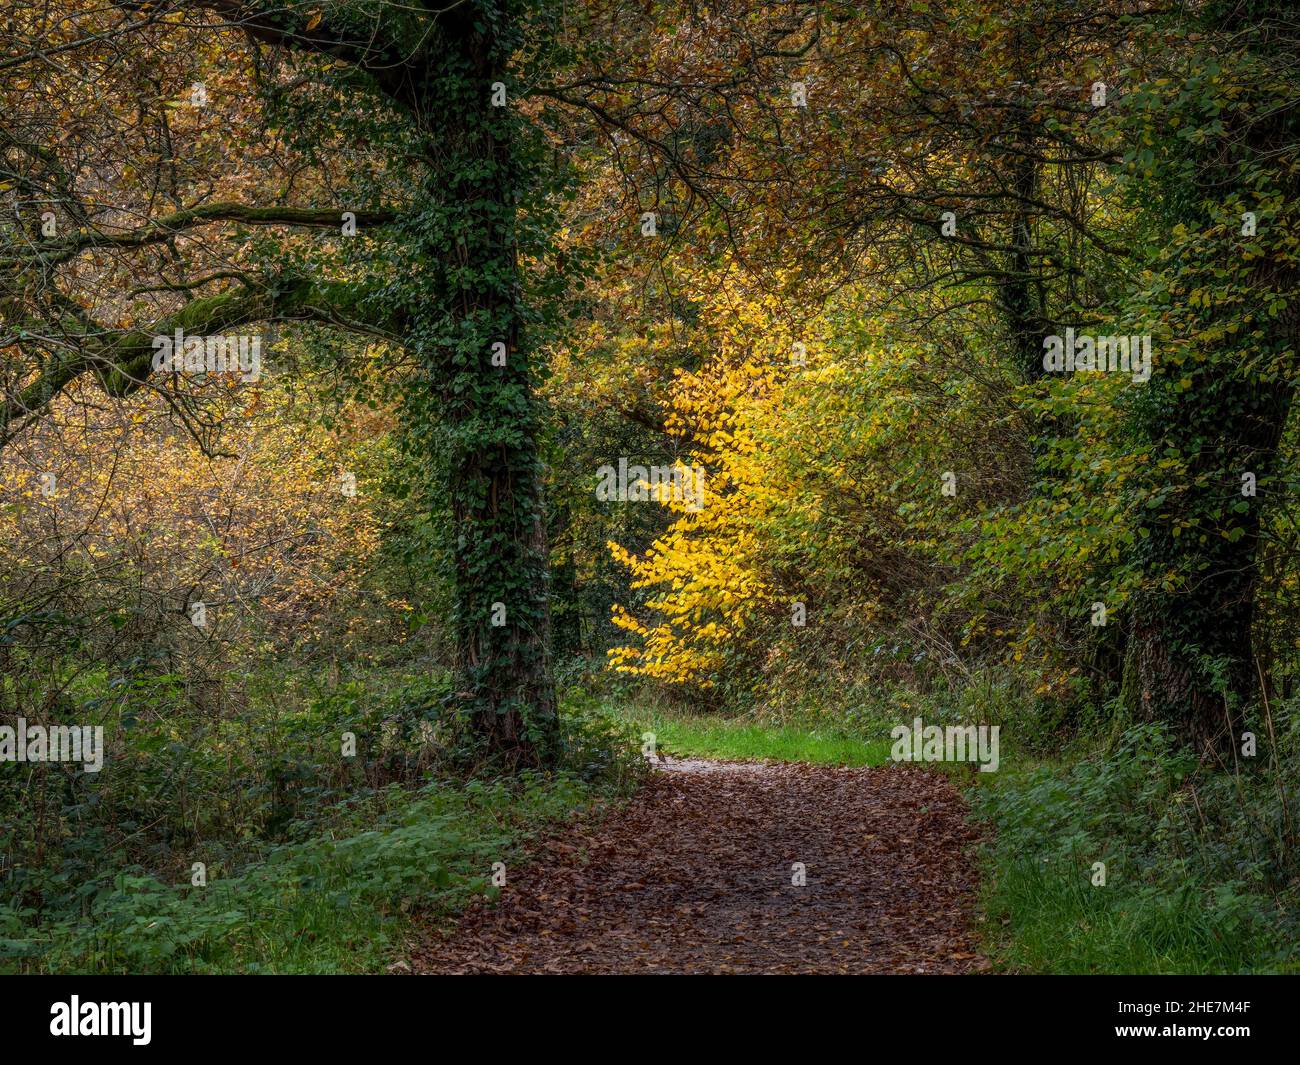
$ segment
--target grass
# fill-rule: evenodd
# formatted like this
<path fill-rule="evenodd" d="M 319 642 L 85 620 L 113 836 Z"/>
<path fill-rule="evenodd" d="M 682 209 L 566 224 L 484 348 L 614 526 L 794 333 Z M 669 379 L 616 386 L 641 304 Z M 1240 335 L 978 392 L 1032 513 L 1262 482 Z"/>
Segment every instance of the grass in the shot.
<path fill-rule="evenodd" d="M 1073 748 L 1057 761 L 1028 762 L 967 793 L 975 814 L 989 826 L 982 867 L 985 948 L 1001 971 L 1058 974 L 1217 974 L 1293 972 L 1299 967 L 1300 913 L 1296 890 L 1284 887 L 1290 860 L 1285 853 L 1271 853 L 1263 828 L 1278 818 L 1270 779 L 1261 775 L 1239 781 L 1194 765 L 1157 730 L 1131 729 L 1114 750 Z"/>
<path fill-rule="evenodd" d="M 381 971 L 401 949 L 417 914 L 439 918 L 456 912 L 475 894 L 495 895 L 491 881 L 494 863 L 504 862 L 507 872 L 520 855 L 523 843 L 544 826 L 559 821 L 595 797 L 585 786 L 563 776 L 510 783 L 431 784 L 411 794 L 392 788 L 390 808 L 376 821 L 369 810 L 357 810 L 354 824 L 341 823 L 332 833 L 274 849 L 266 859 L 231 873 L 209 868 L 206 886 L 167 883 L 149 874 L 121 872 L 90 899 L 88 918 L 58 918 L 30 924 L 35 914 L 0 905 L 0 972 L 119 973 L 354 973 Z"/>
<path fill-rule="evenodd" d="M 1257 934 L 1201 897 L 1205 884 L 1154 887 L 1110 882 L 1107 887 L 1093 886 L 1088 865 L 1082 861 L 1055 868 L 1023 859 L 1000 862 L 986 889 L 986 907 L 997 933 L 986 937 L 1003 972 L 1062 974 L 1222 974 L 1277 971 L 1277 964 Z"/>
<path fill-rule="evenodd" d="M 444 684 L 441 677 L 410 683 L 400 674 L 376 673 L 336 687 L 321 687 L 306 673 L 273 701 L 255 695 L 213 728 L 189 719 L 166 681 L 114 702 L 82 691 L 82 704 L 101 708 L 108 738 L 119 745 L 112 773 L 78 774 L 41 794 L 48 817 L 27 819 L 21 836 L 0 823 L 0 973 L 344 973 L 381 971 L 401 954 L 415 921 L 443 922 L 476 895 L 494 895 L 493 865 L 517 866 L 534 834 L 582 808 L 626 794 L 645 770 L 627 723 L 572 707 L 562 719 L 566 753 L 560 770 L 494 780 L 465 778 L 467 739 L 449 726 L 432 739 L 425 730 Z M 0 775 L 0 809 L 28 800 L 17 777 Z M 352 729 L 365 741 L 355 762 L 340 759 L 339 734 Z M 125 714 L 143 709 L 128 726 Z"/>
<path fill-rule="evenodd" d="M 712 715 L 696 716 L 626 711 L 625 716 L 642 732 L 654 732 L 658 752 L 671 755 L 733 760 L 770 760 L 846 766 L 881 765 L 889 760 L 890 745 L 888 741 L 867 741 L 824 730 L 811 730 L 794 725 L 770 725 Z"/>

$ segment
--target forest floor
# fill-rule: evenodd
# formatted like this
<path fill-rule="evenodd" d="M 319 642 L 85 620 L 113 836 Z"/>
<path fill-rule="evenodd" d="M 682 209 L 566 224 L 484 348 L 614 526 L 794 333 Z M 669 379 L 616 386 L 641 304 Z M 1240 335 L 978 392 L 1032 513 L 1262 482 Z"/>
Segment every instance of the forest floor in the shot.
<path fill-rule="evenodd" d="M 426 929 L 410 949 L 410 965 L 416 973 L 964 973 L 989 968 L 976 946 L 971 926 L 977 911 L 976 829 L 967 823 L 965 803 L 946 776 L 918 766 L 839 767 L 801 763 L 730 762 L 668 758 L 627 804 L 607 808 L 540 842 L 527 864 L 509 871 L 497 901 L 476 903 L 449 929 Z"/>

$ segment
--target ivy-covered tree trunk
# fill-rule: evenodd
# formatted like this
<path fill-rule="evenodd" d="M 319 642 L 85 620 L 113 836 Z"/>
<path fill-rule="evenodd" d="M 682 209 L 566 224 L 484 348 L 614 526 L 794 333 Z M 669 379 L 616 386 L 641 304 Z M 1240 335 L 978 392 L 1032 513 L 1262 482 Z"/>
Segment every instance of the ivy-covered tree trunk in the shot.
<path fill-rule="evenodd" d="M 517 210 L 523 176 L 514 148 L 518 119 L 503 92 L 510 43 L 504 5 L 474 4 L 461 16 L 447 15 L 447 50 L 435 58 L 427 99 L 429 164 L 434 177 L 427 191 L 428 212 L 421 222 L 428 259 L 436 263 L 441 297 L 418 309 L 415 345 L 430 365 L 431 412 L 450 432 L 450 493 L 454 524 L 456 661 L 454 698 L 490 751 L 512 765 L 546 765 L 556 754 L 557 718 L 549 648 L 548 572 L 537 409 L 523 323 L 516 241 Z"/>
<path fill-rule="evenodd" d="M 1032 140 L 1026 135 L 1019 141 L 1026 154 L 1011 159 L 1012 185 L 1016 198 L 1009 222 L 1008 243 L 1014 249 L 1008 257 L 1007 274 L 1000 284 L 1000 297 L 1018 368 L 1023 380 L 1031 383 L 1043 378 L 1043 338 L 1049 332 L 1042 308 L 1041 289 L 1031 255 L 1033 248 L 1033 216 L 1031 204 L 1037 195 L 1038 176 L 1037 165 L 1029 153 L 1032 149 Z"/>
<path fill-rule="evenodd" d="M 1299 320 L 1300 260 L 1295 244 L 1300 190 L 1300 120 L 1285 103 L 1296 49 L 1294 30 L 1279 36 L 1279 24 L 1255 19 L 1265 11 L 1206 8 L 1207 41 L 1222 32 L 1226 47 L 1214 58 L 1233 65 L 1225 79 L 1204 78 L 1197 63 L 1179 102 L 1181 125 L 1216 132 L 1193 140 L 1170 134 L 1163 169 L 1167 239 L 1165 315 L 1171 327 L 1168 347 L 1136 404 L 1140 434 L 1148 443 L 1152 468 L 1138 530 L 1142 586 L 1135 602 L 1126 693 L 1143 717 L 1168 722 L 1205 757 L 1230 761 L 1243 727 L 1241 715 L 1258 682 L 1253 643 L 1262 517 L 1276 488 L 1277 452 L 1293 402 Z M 1153 120 L 1172 131 L 1168 112 Z M 1234 82 L 1239 88 L 1229 98 L 1220 86 Z"/>
<path fill-rule="evenodd" d="M 1292 396 L 1289 386 L 1249 384 L 1230 370 L 1214 380 L 1205 379 L 1167 405 L 1168 418 L 1160 424 L 1164 443 L 1191 456 L 1183 492 L 1151 511 L 1143 524 L 1141 546 L 1146 584 L 1134 607 L 1130 668 L 1136 671 L 1132 690 L 1142 717 L 1170 722 L 1203 755 L 1231 758 L 1230 750 L 1241 730 L 1241 712 L 1257 680 L 1252 637 L 1255 611 L 1262 498 L 1242 496 L 1243 475 L 1248 474 L 1268 490 Z M 1167 586 L 1166 576 L 1179 575 Z"/>

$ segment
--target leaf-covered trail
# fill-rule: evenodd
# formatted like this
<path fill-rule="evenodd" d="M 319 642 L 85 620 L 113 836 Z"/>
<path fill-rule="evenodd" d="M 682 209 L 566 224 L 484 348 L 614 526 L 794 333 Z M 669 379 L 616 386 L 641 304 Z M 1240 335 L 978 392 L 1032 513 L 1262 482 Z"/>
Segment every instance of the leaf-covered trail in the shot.
<path fill-rule="evenodd" d="M 474 905 L 450 933 L 431 933 L 411 951 L 413 971 L 433 973 L 954 973 L 985 968 L 969 934 L 975 908 L 974 831 L 965 821 L 965 804 L 946 778 L 916 765 L 850 769 L 799 764 L 688 762 L 657 771 L 626 807 L 577 825 L 542 845 L 530 863 L 510 871 L 498 903 Z M 807 883 L 798 886 L 796 863 L 802 863 Z"/>

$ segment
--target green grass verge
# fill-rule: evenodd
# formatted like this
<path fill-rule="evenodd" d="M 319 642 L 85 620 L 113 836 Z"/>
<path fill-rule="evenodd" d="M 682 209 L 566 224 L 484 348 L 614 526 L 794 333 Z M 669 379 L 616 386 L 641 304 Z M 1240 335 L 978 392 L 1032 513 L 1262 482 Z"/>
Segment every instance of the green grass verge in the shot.
<path fill-rule="evenodd" d="M 889 760 L 890 745 L 888 741 L 868 741 L 824 730 L 811 730 L 794 725 L 770 725 L 718 716 L 690 716 L 627 710 L 622 713 L 640 733 L 654 732 L 658 751 L 674 756 L 738 760 L 770 760 L 853 766 L 881 765 Z"/>
<path fill-rule="evenodd" d="M 273 849 L 265 860 L 248 865 L 232 875 L 208 868 L 206 886 L 168 884 L 145 873 L 120 872 L 86 897 L 86 915 L 32 923 L 35 913 L 0 905 L 0 971 L 76 973 L 348 973 L 381 971 L 402 943 L 416 913 L 446 915 L 462 907 L 473 894 L 493 895 L 492 863 L 516 861 L 527 838 L 595 798 L 593 793 L 570 778 L 538 778 L 510 783 L 431 784 L 413 793 L 390 789 L 387 810 L 378 817 L 370 806 L 345 815 L 330 834 Z"/>
<path fill-rule="evenodd" d="M 1294 883 L 1287 887 L 1291 857 L 1269 846 L 1269 821 L 1280 821 L 1271 780 L 1263 772 L 1239 779 L 1199 767 L 1153 727 L 1132 728 L 1112 751 L 1073 748 L 1058 761 L 1044 761 L 981 778 L 967 794 L 975 813 L 990 829 L 983 855 L 984 935 L 986 950 L 1001 971 L 1058 974 L 1217 974 L 1290 972 L 1300 970 L 1300 908 Z"/>

